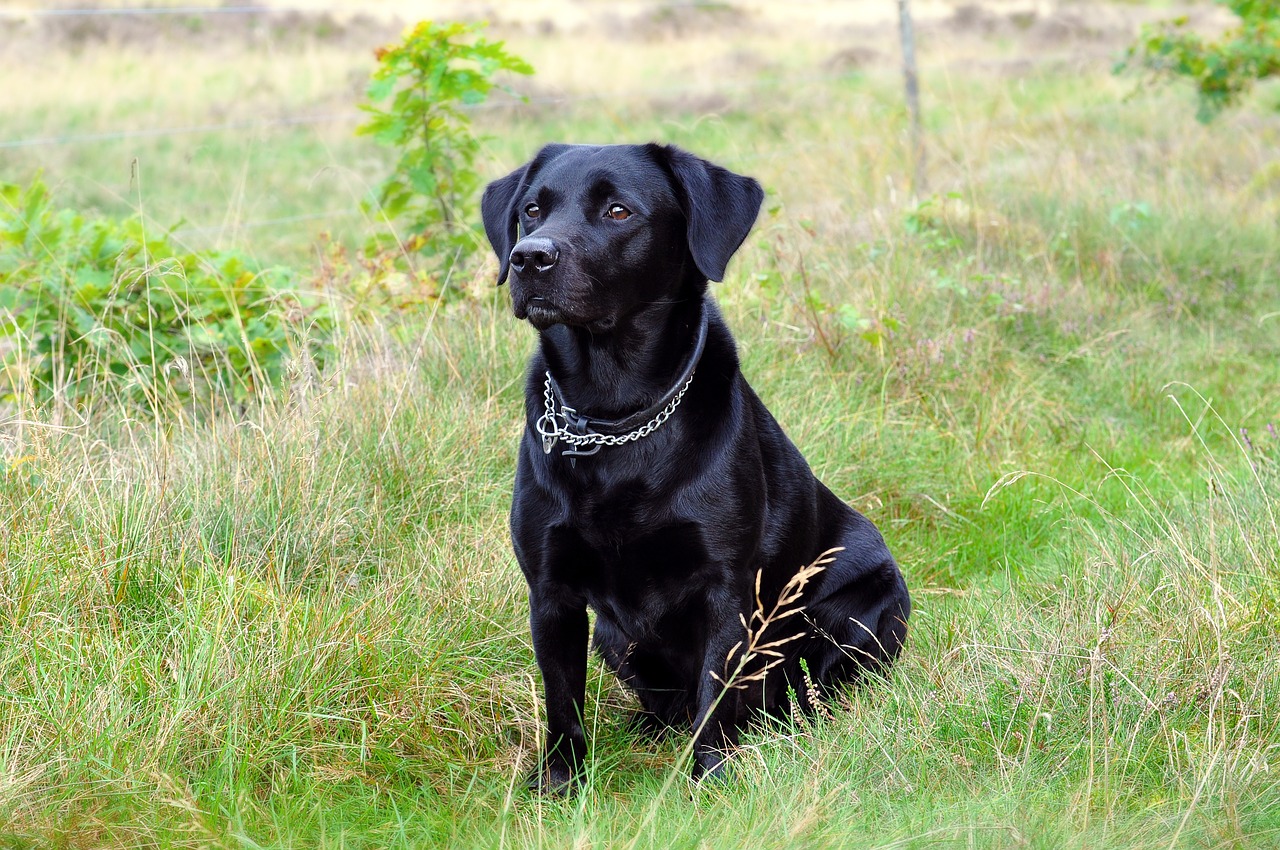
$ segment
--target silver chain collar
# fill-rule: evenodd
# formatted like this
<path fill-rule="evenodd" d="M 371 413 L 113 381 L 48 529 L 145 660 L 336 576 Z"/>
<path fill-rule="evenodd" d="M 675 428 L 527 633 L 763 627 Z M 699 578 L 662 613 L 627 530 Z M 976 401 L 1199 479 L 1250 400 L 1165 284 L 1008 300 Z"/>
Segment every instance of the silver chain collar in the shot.
<path fill-rule="evenodd" d="M 547 370 L 544 388 L 545 412 L 537 421 L 535 427 L 541 437 L 544 454 L 548 455 L 559 440 L 572 446 L 561 454 L 573 456 L 583 456 L 595 454 L 601 446 L 617 446 L 638 440 L 649 435 L 667 421 L 681 402 L 694 377 L 693 371 L 671 401 L 648 422 L 625 434 L 617 435 L 600 433 L 590 430 L 585 417 L 580 416 L 575 409 L 563 404 L 558 414 L 555 408 L 555 399 L 551 375 Z M 569 429 L 571 425 L 581 429 L 581 434 Z M 591 451 L 581 451 L 585 446 L 595 446 Z"/>

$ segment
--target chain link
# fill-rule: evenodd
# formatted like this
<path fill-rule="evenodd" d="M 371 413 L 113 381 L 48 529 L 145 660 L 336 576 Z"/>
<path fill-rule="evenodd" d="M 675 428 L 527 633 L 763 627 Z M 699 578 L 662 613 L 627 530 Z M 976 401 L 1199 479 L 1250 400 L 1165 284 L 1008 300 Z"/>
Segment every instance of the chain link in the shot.
<path fill-rule="evenodd" d="M 548 454 L 557 441 L 561 440 L 575 447 L 592 445 L 601 446 L 613 446 L 622 445 L 646 437 L 667 421 L 681 402 L 694 377 L 692 372 L 673 399 L 647 423 L 624 435 L 613 435 L 596 433 L 576 434 L 567 429 L 568 419 L 562 415 L 557 416 L 550 372 L 548 370 L 544 387 L 545 413 L 537 422 L 535 427 L 543 441 L 544 453 Z M 576 415 L 577 410 L 562 404 L 562 410 Z"/>

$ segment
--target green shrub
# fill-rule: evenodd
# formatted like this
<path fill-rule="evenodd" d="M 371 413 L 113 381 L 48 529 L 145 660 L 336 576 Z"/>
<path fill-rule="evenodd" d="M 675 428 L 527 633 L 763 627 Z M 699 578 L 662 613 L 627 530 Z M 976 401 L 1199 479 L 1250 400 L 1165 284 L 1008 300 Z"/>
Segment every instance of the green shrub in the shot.
<path fill-rule="evenodd" d="M 1170 21 L 1144 27 L 1136 44 L 1130 47 L 1125 58 L 1117 67 L 1117 71 L 1132 68 L 1144 69 L 1159 77 L 1188 77 L 1195 83 L 1199 97 L 1197 119 L 1207 123 L 1224 109 L 1234 104 L 1259 80 L 1280 75 L 1280 0 L 1218 0 L 1239 18 L 1239 24 L 1228 31 L 1217 41 L 1209 42 L 1187 29 L 1188 18 L 1183 16 Z"/>
<path fill-rule="evenodd" d="M 236 253 L 215 251 L 197 253 L 176 247 L 169 233 L 156 233 L 137 216 L 122 220 L 85 217 L 71 210 L 55 210 L 46 186 L 38 177 L 29 187 L 0 183 L 0 390 L 7 399 L 28 396 L 38 404 L 57 398 L 76 404 L 92 392 L 110 391 L 151 406 L 171 401 L 207 405 L 221 401 L 242 402 L 280 382 L 292 357 L 320 357 L 316 341 L 323 338 L 331 324 L 324 300 L 300 290 L 295 276 L 285 269 L 259 269 Z"/>
<path fill-rule="evenodd" d="M 474 37 L 484 25 L 438 24 L 427 21 L 410 28 L 400 43 L 377 51 L 379 65 L 367 88 L 368 102 L 360 107 L 371 116 L 357 131 L 399 151 L 399 158 L 390 176 L 377 188 L 375 209 L 404 225 L 400 240 L 389 236 L 366 249 L 370 251 L 408 249 L 429 257 L 434 271 L 446 270 L 454 258 L 473 249 L 478 241 L 470 222 L 477 217 L 460 212 L 464 204 L 473 204 L 481 181 L 473 166 L 481 145 L 463 108 L 481 104 L 495 86 L 494 75 L 502 71 L 531 75 L 533 70 L 525 61 L 504 51 L 502 43 Z"/>

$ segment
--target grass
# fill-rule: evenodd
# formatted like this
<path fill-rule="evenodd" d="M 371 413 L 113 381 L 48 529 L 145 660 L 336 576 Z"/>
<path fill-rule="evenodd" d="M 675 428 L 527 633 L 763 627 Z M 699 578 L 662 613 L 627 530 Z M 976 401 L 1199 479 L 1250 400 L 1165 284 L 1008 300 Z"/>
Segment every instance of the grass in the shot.
<path fill-rule="evenodd" d="M 739 338 L 748 377 L 826 482 L 875 520 L 902 561 L 916 601 L 908 650 L 888 680 L 849 694 L 825 716 L 798 719 L 750 734 L 726 783 L 691 789 L 683 779 L 682 740 L 640 741 L 622 726 L 631 699 L 593 664 L 587 709 L 595 743 L 590 781 L 577 801 L 536 800 L 521 789 L 543 732 L 523 592 L 506 531 L 523 367 L 533 334 L 513 320 L 479 257 L 457 273 L 473 297 L 420 315 L 343 327 L 329 370 L 264 402 L 207 422 L 163 410 L 149 418 L 104 397 L 86 425 L 17 403 L 0 412 L 0 847 L 1258 847 L 1279 845 L 1280 436 L 1280 293 L 1279 194 L 1265 179 L 1280 123 L 1256 107 L 1199 127 L 1189 94 L 1170 90 L 1136 97 L 1079 43 L 1051 49 L 1021 37 L 995 48 L 1002 65 L 972 63 L 990 44 L 973 35 L 925 43 L 932 196 L 910 198 L 896 75 L 888 60 L 842 74 L 821 65 L 840 39 L 804 33 L 794 30 L 710 36 L 680 44 L 705 58 L 660 67 L 671 43 L 507 33 L 548 90 L 584 94 L 591 68 L 615 68 L 601 88 L 650 94 L 483 113 L 494 177 L 522 162 L 541 141 L 666 138 L 763 179 L 770 209 L 716 291 Z M 339 125 L 0 151 L 8 180 L 43 166 L 66 202 L 114 213 L 138 204 L 161 224 L 295 217 L 355 203 L 333 188 L 374 179 L 387 158 Z M 351 107 L 350 75 L 369 54 L 323 42 L 284 50 L 191 53 L 158 91 L 150 82 L 171 53 L 100 49 L 75 57 L 52 53 L 0 102 L 13 135 L 208 121 L 220 103 L 286 112 Z M 319 225 L 350 241 L 379 225 L 354 216 L 188 235 L 307 267 Z M 63 83 L 79 62 L 126 84 L 74 95 Z M 275 90 L 239 103 L 240 85 L 270 78 Z M 142 186 L 128 184 L 129 157 L 141 158 Z M 694 95 L 672 94 L 682 74 L 698 81 Z"/>

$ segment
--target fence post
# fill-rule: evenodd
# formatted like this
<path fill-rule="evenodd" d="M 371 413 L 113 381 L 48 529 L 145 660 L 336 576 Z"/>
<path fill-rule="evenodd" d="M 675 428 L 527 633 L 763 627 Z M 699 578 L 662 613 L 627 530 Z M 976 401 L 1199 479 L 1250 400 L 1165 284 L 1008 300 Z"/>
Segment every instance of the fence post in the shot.
<path fill-rule="evenodd" d="M 919 88 L 915 52 L 914 28 L 910 6 L 910 0 L 898 0 L 900 31 L 906 99 L 910 118 L 910 135 L 913 163 L 912 192 L 918 198 L 927 192 L 924 143 L 919 100 Z"/>

